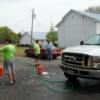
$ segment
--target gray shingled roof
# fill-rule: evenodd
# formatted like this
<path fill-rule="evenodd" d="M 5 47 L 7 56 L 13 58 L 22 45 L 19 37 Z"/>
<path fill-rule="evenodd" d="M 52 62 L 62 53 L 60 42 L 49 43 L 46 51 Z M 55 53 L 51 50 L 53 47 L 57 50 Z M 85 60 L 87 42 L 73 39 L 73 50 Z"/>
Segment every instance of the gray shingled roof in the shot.
<path fill-rule="evenodd" d="M 46 32 L 36 32 L 33 34 L 33 38 L 37 40 L 42 40 L 40 39 L 45 40 L 46 40 Z"/>
<path fill-rule="evenodd" d="M 100 21 L 100 14 L 93 13 L 84 11 L 80 12 L 82 11 L 76 11 L 78 12 L 82 15 L 84 15 L 91 18 L 95 19 L 96 21 Z"/>
<path fill-rule="evenodd" d="M 71 9 L 62 19 L 56 26 L 58 26 L 69 13 L 73 11 L 74 12 L 79 13 L 77 14 L 83 15 L 89 18 L 91 18 L 96 21 L 100 22 L 100 14 L 93 13 L 84 11 L 79 11 Z"/>
<path fill-rule="evenodd" d="M 34 32 L 33 34 L 33 38 L 36 40 L 46 40 L 46 33 L 48 32 Z M 22 35 L 29 34 L 27 35 L 31 36 L 31 33 L 30 32 L 26 32 Z"/>

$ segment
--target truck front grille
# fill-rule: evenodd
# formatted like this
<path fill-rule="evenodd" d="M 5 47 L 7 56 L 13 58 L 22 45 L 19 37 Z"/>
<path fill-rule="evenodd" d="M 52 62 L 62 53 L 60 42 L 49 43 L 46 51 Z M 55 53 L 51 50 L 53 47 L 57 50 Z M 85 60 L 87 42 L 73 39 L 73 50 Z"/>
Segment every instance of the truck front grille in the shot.
<path fill-rule="evenodd" d="M 66 65 L 79 67 L 90 68 L 91 68 L 91 57 L 87 55 L 75 53 L 63 53 L 62 58 L 62 63 Z"/>

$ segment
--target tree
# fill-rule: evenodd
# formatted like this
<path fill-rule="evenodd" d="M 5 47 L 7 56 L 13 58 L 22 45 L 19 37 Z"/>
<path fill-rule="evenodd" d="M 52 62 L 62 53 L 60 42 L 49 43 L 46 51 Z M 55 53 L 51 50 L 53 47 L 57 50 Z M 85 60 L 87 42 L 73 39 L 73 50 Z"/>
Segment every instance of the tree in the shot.
<path fill-rule="evenodd" d="M 47 34 L 47 39 L 53 42 L 53 43 L 58 40 L 58 32 L 53 29 L 55 28 L 51 25 L 49 32 Z"/>
<path fill-rule="evenodd" d="M 9 28 L 6 26 L 2 27 L 0 27 L 0 40 L 2 41 L 6 39 L 10 39 L 11 41 L 15 43 L 16 42 L 18 41 L 18 35 Z"/>
<path fill-rule="evenodd" d="M 19 40 L 22 36 L 22 33 L 20 32 L 18 33 L 17 33 Z"/>
<path fill-rule="evenodd" d="M 85 10 L 85 11 L 89 12 L 96 13 L 100 14 L 100 5 L 98 6 L 92 6 Z"/>
<path fill-rule="evenodd" d="M 17 45 L 19 45 L 21 37 L 22 37 L 22 33 L 20 32 L 18 33 L 17 34 L 18 38 Z"/>

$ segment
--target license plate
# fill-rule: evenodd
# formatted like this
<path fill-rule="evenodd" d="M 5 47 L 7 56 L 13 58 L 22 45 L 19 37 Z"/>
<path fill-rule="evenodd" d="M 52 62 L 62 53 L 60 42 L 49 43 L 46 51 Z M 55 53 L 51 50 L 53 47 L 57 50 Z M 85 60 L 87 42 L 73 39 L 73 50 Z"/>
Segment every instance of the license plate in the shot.
<path fill-rule="evenodd" d="M 67 71 L 68 74 L 74 75 L 74 71 L 69 69 Z"/>

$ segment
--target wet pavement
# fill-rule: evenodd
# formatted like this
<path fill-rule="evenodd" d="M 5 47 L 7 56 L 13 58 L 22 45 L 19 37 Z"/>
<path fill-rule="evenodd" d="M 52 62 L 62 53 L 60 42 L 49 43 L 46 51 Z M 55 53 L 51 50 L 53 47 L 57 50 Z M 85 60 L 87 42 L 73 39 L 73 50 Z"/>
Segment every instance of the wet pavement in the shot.
<path fill-rule="evenodd" d="M 79 78 L 77 81 L 73 82 L 68 81 L 67 78 L 64 77 L 63 73 L 59 67 L 59 63 L 60 61 L 59 59 L 55 60 L 48 62 L 50 61 L 41 60 L 40 62 L 44 67 L 45 65 L 45 71 L 49 74 L 43 77 L 45 78 L 41 79 L 34 74 L 35 75 L 31 74 L 35 71 L 32 66 L 33 66 L 33 61 L 35 61 L 31 58 L 29 58 L 21 57 L 16 59 L 16 79 L 17 81 L 15 85 L 11 86 L 6 86 L 4 85 L 4 81 L 5 81 L 7 77 L 6 76 L 2 77 L 0 77 L 0 100 L 100 100 L 100 81 L 98 80 L 83 79 Z"/>

